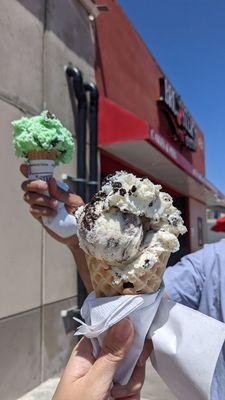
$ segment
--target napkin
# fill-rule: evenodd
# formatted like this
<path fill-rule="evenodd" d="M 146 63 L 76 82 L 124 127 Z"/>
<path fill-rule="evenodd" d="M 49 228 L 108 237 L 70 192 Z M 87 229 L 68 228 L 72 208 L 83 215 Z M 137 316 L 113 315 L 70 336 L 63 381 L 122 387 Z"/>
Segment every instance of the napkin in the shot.
<path fill-rule="evenodd" d="M 58 202 L 57 210 L 57 214 L 53 217 L 42 217 L 43 224 L 55 233 L 61 237 L 64 238 L 70 237 L 76 235 L 77 231 L 77 224 L 75 216 L 71 214 L 68 214 L 63 202 Z M 63 182 L 58 180 L 57 181 L 57 185 L 58 187 L 66 192 L 69 190 L 69 186 Z M 48 191 L 46 194 L 49 195 Z"/>
<path fill-rule="evenodd" d="M 94 292 L 87 297 L 80 313 L 86 322 L 77 319 L 81 324 L 74 335 L 85 335 L 92 341 L 94 357 L 98 356 L 105 335 L 108 329 L 123 318 L 129 316 L 135 328 L 135 335 L 133 345 L 120 365 L 114 377 L 114 381 L 123 385 L 127 384 L 131 376 L 143 348 L 145 339 L 152 338 L 154 349 L 151 357 L 154 368 L 179 400 L 209 400 L 212 379 L 220 352 L 225 339 L 225 324 L 189 308 L 162 298 L 163 292 L 163 286 L 157 293 L 153 294 L 115 296 L 113 297 L 96 298 Z"/>
<path fill-rule="evenodd" d="M 76 318 L 75 319 L 82 324 L 75 333 L 75 335 L 84 335 L 91 339 L 93 347 L 93 355 L 97 358 L 106 332 L 111 326 L 128 316 L 131 320 L 134 326 L 136 334 L 135 335 L 132 347 L 119 367 L 114 377 L 115 381 L 122 384 L 126 384 L 129 380 L 135 367 L 137 361 L 143 349 L 145 339 L 157 311 L 163 293 L 162 289 L 156 293 L 151 295 L 129 295 L 100 298 L 96 298 L 94 292 L 93 292 L 87 297 L 81 310 L 81 315 L 87 323 L 84 323 Z"/>

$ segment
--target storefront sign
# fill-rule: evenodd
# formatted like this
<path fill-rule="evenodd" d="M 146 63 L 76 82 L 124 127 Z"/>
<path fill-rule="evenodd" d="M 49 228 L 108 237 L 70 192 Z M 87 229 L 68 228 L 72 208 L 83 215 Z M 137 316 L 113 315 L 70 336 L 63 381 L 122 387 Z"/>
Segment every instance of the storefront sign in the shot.
<path fill-rule="evenodd" d="M 168 155 L 174 160 L 177 160 L 178 156 L 177 155 L 177 151 L 159 134 L 153 129 L 151 129 L 150 132 L 150 139 L 160 148 Z"/>
<path fill-rule="evenodd" d="M 194 178 L 199 182 L 205 185 L 208 189 L 214 191 L 215 193 L 215 187 L 213 187 L 210 183 L 201 173 L 197 171 L 189 161 L 178 151 L 159 133 L 155 131 L 156 130 L 150 128 L 149 133 L 149 138 L 150 142 L 169 158 L 172 160 L 181 168 L 187 173 Z"/>
<path fill-rule="evenodd" d="M 175 91 L 172 86 L 166 78 L 160 78 L 160 90 L 161 88 L 160 100 L 164 102 L 170 111 L 174 118 L 178 129 L 177 134 L 177 138 L 188 148 L 193 151 L 197 150 L 196 149 L 195 136 L 196 138 L 195 129 L 195 123 L 193 119 L 188 111 L 185 107 L 181 100 L 179 95 Z"/>

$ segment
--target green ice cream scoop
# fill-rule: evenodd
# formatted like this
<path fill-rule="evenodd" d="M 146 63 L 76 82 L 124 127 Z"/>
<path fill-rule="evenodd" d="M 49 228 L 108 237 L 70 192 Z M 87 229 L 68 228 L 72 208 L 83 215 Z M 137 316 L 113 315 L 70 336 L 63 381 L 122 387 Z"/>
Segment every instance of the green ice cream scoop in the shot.
<path fill-rule="evenodd" d="M 55 165 L 57 165 L 61 162 L 64 163 L 68 163 L 71 161 L 74 149 L 74 144 L 72 135 L 61 123 L 54 115 L 47 111 L 43 111 L 39 116 L 32 117 L 30 118 L 24 117 L 11 123 L 14 129 L 13 142 L 16 156 L 21 157 L 27 157 L 28 152 L 35 151 L 48 151 L 55 150 L 56 154 Z"/>

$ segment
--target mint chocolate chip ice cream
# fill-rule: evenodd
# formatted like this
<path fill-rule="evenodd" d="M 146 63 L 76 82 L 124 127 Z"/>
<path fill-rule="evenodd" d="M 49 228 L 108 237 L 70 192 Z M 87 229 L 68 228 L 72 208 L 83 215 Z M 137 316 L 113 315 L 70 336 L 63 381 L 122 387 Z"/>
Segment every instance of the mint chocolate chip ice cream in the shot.
<path fill-rule="evenodd" d="M 14 129 L 13 142 L 16 156 L 27 158 L 28 152 L 39 151 L 50 151 L 54 150 L 56 154 L 55 161 L 55 165 L 57 165 L 61 162 L 64 163 L 68 163 L 71 161 L 74 149 L 74 145 L 72 135 L 53 114 L 48 111 L 43 111 L 40 115 L 29 118 L 28 117 L 24 117 L 11 123 Z"/>

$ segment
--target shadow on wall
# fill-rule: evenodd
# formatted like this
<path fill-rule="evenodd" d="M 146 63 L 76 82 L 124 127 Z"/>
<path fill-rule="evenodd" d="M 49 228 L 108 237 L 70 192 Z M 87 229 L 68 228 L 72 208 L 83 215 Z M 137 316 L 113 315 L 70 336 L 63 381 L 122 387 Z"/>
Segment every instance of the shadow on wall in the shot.
<path fill-rule="evenodd" d="M 18 2 L 42 22 L 45 30 L 51 31 L 73 52 L 89 63 L 93 64 L 93 61 L 95 57 L 94 51 L 92 42 L 89 46 L 84 46 L 84 43 L 91 42 L 90 27 L 87 23 L 87 13 L 78 0 L 75 2 L 68 0 L 65 8 L 65 0 L 43 0 L 39 1 L 27 0 L 18 0 Z M 82 32 L 83 37 L 80 41 L 80 32 Z M 68 26 L 72 28 L 68 35 Z"/>

